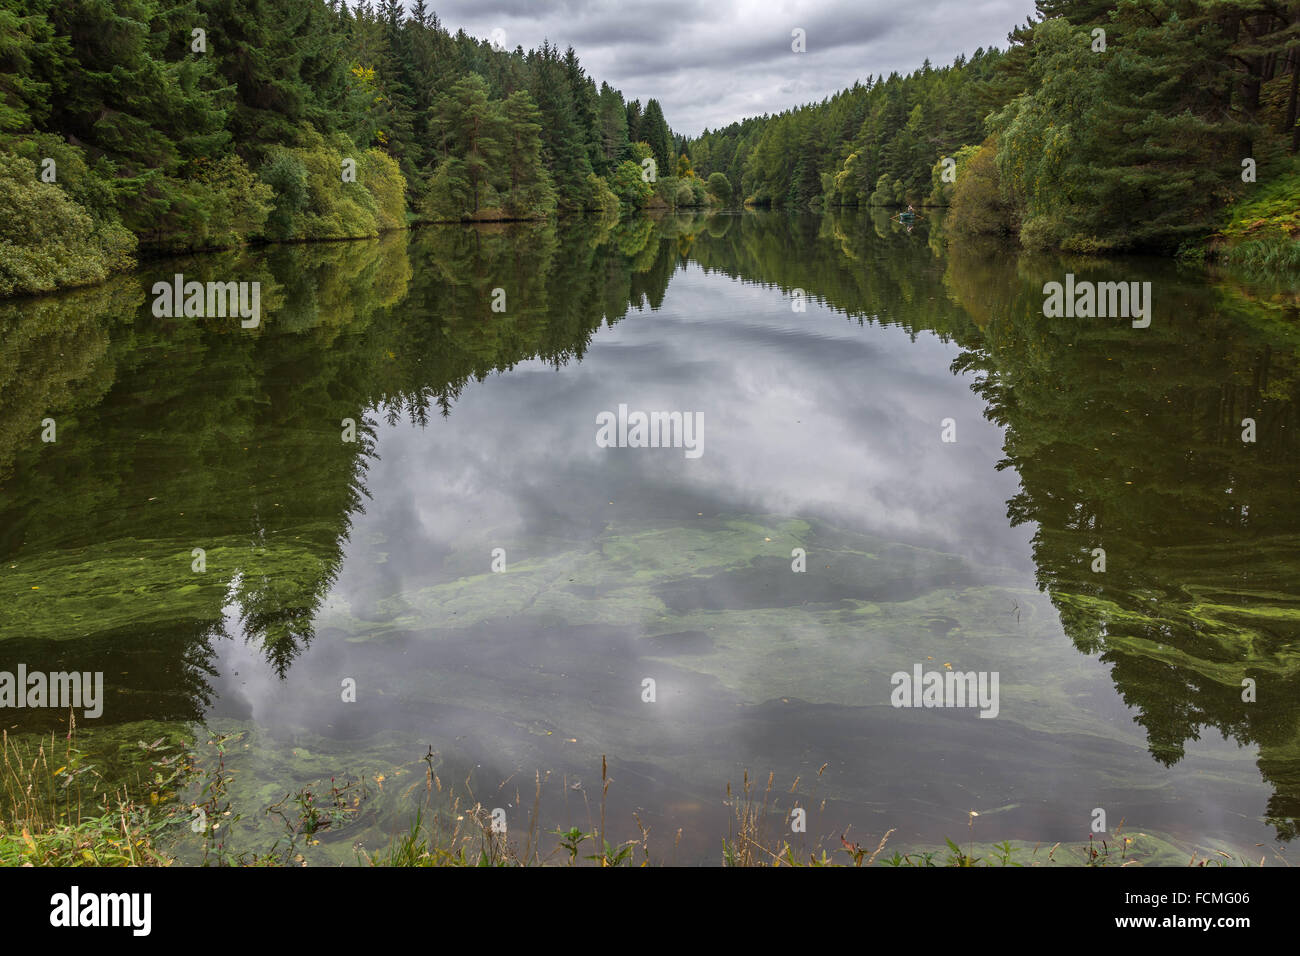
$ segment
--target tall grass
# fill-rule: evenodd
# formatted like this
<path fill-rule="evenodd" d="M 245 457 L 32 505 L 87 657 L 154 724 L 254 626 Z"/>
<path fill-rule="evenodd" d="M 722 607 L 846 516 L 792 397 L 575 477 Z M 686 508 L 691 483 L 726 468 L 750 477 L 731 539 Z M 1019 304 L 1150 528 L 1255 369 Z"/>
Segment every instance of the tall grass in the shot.
<path fill-rule="evenodd" d="M 4 733 L 0 738 L 0 866 L 146 866 L 167 865 L 172 861 L 156 848 L 156 839 L 166 822 L 130 799 L 125 789 L 105 790 L 102 779 L 75 744 L 75 725 L 70 725 L 69 733 L 61 743 L 52 732 L 48 740 L 24 747 Z"/>
<path fill-rule="evenodd" d="M 1300 274 L 1300 241 L 1278 237 L 1245 240 L 1225 251 L 1222 258 L 1227 265 L 1251 273 L 1266 275 L 1273 275 L 1287 273 Z"/>
<path fill-rule="evenodd" d="M 326 829 L 345 829 L 369 794 L 363 784 L 334 782 L 319 797 L 306 787 L 261 811 L 284 822 L 285 834 L 268 852 L 253 854 L 228 850 L 225 835 L 239 818 L 226 794 L 231 775 L 222 761 L 199 774 L 191 748 L 141 742 L 149 768 L 144 787 L 110 789 L 77 746 L 74 724 L 66 735 L 20 744 L 5 733 L 0 738 L 0 865 L 79 866 L 166 866 L 175 862 L 161 847 L 189 833 L 192 813 L 223 824 L 209 828 L 204 838 L 203 864 L 247 866 L 284 866 L 306 863 L 298 849 Z M 384 867 L 651 866 L 650 830 L 632 813 L 637 835 L 613 843 L 606 808 L 612 781 L 606 759 L 602 756 L 599 807 L 593 809 L 583 790 L 587 825 L 545 830 L 542 824 L 542 795 L 550 774 L 535 773 L 531 812 L 518 840 L 511 838 L 467 779 L 460 788 L 444 786 L 429 750 L 422 794 L 409 825 L 375 854 L 356 848 L 359 864 Z M 1123 822 L 1113 835 L 1066 847 L 975 843 L 975 811 L 969 813 L 966 846 L 947 839 L 945 847 L 884 853 L 895 829 L 861 843 L 838 831 L 796 852 L 792 842 L 792 810 L 803 810 L 798 777 L 783 794 L 777 792 L 773 773 L 760 788 L 745 770 L 739 789 L 724 787 L 730 822 L 722 840 L 721 861 L 727 867 L 804 866 L 867 866 L 936 867 L 1080 865 L 1098 867 L 1135 865 L 1134 838 L 1122 835 Z M 1220 851 L 1207 856 L 1192 853 L 1187 866 L 1265 865 Z M 185 804 L 169 799 L 183 786 L 197 786 L 201 803 Z M 808 803 L 815 805 L 825 765 L 818 771 Z M 221 755 L 227 738 L 210 741 Z M 678 829 L 673 846 L 674 860 L 683 832 Z M 517 789 L 512 804 L 522 805 Z"/>

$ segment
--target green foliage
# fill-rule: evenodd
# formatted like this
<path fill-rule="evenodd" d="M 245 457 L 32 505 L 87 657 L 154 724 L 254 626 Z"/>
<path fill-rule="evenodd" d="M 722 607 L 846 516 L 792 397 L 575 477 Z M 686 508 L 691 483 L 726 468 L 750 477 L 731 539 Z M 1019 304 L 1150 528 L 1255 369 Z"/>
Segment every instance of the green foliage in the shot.
<path fill-rule="evenodd" d="M 136 239 L 118 223 L 98 221 L 71 199 L 58 184 L 40 182 L 36 168 L 28 159 L 0 152 L 0 296 L 47 292 L 61 287 L 83 285 L 101 281 L 111 273 L 133 267 Z"/>
<path fill-rule="evenodd" d="M 1269 174 L 1269 180 L 1252 187 L 1241 200 L 1228 209 L 1228 223 L 1219 232 L 1218 237 L 1222 258 L 1230 264 L 1244 267 L 1254 272 L 1285 273 L 1300 269 L 1300 167 L 1293 163 Z"/>
<path fill-rule="evenodd" d="M 472 207 L 472 195 L 464 162 L 456 157 L 449 157 L 442 161 L 428 183 L 419 211 L 422 218 L 429 221 L 440 222 L 459 221 Z"/>
<path fill-rule="evenodd" d="M 620 211 L 620 200 L 601 177 L 590 172 L 587 182 L 589 193 L 586 209 L 599 212 L 604 216 L 617 218 Z"/>
<path fill-rule="evenodd" d="M 1103 88 L 1107 61 L 1091 52 L 1089 31 L 1075 28 L 1062 18 L 1040 23 L 1032 35 L 1036 54 L 1030 70 L 1038 89 L 1018 97 L 991 123 L 999 132 L 997 161 L 1000 183 L 1021 223 L 1020 238 L 1029 248 L 1052 248 L 1070 244 L 1077 247 L 1089 242 L 1086 220 L 1101 197 L 1095 194 L 1096 184 L 1082 176 L 1085 161 L 1097 147 L 1097 132 L 1111 103 Z"/>
<path fill-rule="evenodd" d="M 439 221 L 543 218 L 555 210 L 557 198 L 552 178 L 543 161 L 542 114 L 527 90 L 516 91 L 503 101 L 490 99 L 486 82 L 475 73 L 457 82 L 433 107 L 430 126 L 444 155 L 427 187 L 427 197 L 420 210 L 426 218 Z M 580 208 L 598 208 L 605 200 L 591 187 L 589 172 L 582 194 L 569 193 L 570 199 Z"/>
<path fill-rule="evenodd" d="M 971 161 L 980 152 L 980 145 L 969 145 L 961 147 L 952 157 L 940 157 L 931 168 L 930 193 L 927 199 L 927 204 L 941 206 L 951 205 L 955 191 L 956 183 Z M 952 172 L 949 176 L 950 181 L 945 181 L 945 174 L 950 167 Z M 952 159 L 952 167 L 945 164 L 945 159 Z"/>
<path fill-rule="evenodd" d="M 375 208 L 376 227 L 379 232 L 406 227 L 406 180 L 397 161 L 381 150 L 372 148 L 361 154 L 357 168 L 358 180 L 373 197 Z"/>
<path fill-rule="evenodd" d="M 602 160 L 600 172 L 604 175 L 617 166 L 628 154 L 630 144 L 628 135 L 627 112 L 621 92 L 602 82 L 599 100 L 598 113 L 598 133 Z"/>
<path fill-rule="evenodd" d="M 87 162 L 85 150 L 69 143 L 58 135 L 47 133 L 32 133 L 0 138 L 0 147 L 35 163 L 39 170 L 47 158 L 54 161 L 58 184 L 71 199 L 83 207 L 97 219 L 116 219 L 116 198 L 111 171 L 101 163 L 97 169 Z"/>
<path fill-rule="evenodd" d="M 733 195 L 747 195 L 753 202 L 803 206 L 819 204 L 856 205 L 868 203 L 881 176 L 888 176 L 889 189 L 875 200 L 881 205 L 897 202 L 893 182 L 902 181 L 905 195 L 920 200 L 929 190 L 931 168 L 937 157 L 983 138 L 982 122 L 989 109 L 982 86 L 994 75 L 1003 54 L 979 48 L 969 59 L 960 56 L 951 66 L 935 69 L 927 63 L 909 76 L 872 77 L 819 103 L 771 116 L 747 119 L 686 143 L 697 175 L 725 174 L 733 186 Z"/>
<path fill-rule="evenodd" d="M 297 147 L 273 147 L 259 175 L 275 192 L 275 205 L 266 222 L 266 237 L 277 240 L 311 240 L 373 237 L 385 230 L 405 225 L 405 182 L 395 161 L 378 150 L 360 151 L 340 133 L 328 139 L 309 127 L 300 132 Z M 355 164 L 355 182 L 344 179 L 345 160 Z"/>
<path fill-rule="evenodd" d="M 504 171 L 500 187 L 504 192 L 504 205 L 512 219 L 543 219 L 555 210 L 557 201 L 553 180 L 545 165 L 543 153 L 541 112 L 527 91 L 519 90 L 511 94 L 503 103 Z"/>
<path fill-rule="evenodd" d="M 1127 250 L 1182 251 L 1204 245 L 1221 222 L 1222 208 L 1252 189 L 1239 178 L 1243 157 L 1276 174 L 1285 154 L 1300 151 L 1300 58 L 1294 56 L 1300 7 L 1219 0 L 1037 0 L 1035 17 L 1011 32 L 1009 51 L 981 50 L 936 70 L 927 63 L 909 75 L 871 78 L 816 104 L 742 121 L 687 142 L 686 147 L 699 176 L 722 172 L 747 201 L 775 206 L 952 203 L 958 189 L 942 181 L 936 161 L 971 149 L 995 133 L 1002 203 L 983 192 L 977 204 L 967 203 L 969 229 L 1012 232 L 1027 246 L 1090 253 Z M 1105 28 L 1108 47 L 1094 49 L 1093 27 Z M 1278 248 L 1268 255 L 1282 262 L 1288 256 Z M 988 219 L 996 214 L 1004 220 L 997 230 Z"/>
<path fill-rule="evenodd" d="M 308 202 L 307 168 L 301 159 L 288 150 L 279 150 L 272 153 L 259 171 L 259 176 L 273 191 L 274 203 L 265 224 L 265 236 L 275 240 L 286 240 L 294 237 L 296 221 Z"/>
<path fill-rule="evenodd" d="M 654 193 L 652 184 L 644 181 L 642 167 L 634 160 L 626 160 L 612 171 L 609 181 L 610 189 L 620 201 L 633 209 L 642 209 Z"/>
<path fill-rule="evenodd" d="M 591 174 L 610 176 L 632 153 L 628 126 L 653 143 L 666 172 L 675 140 L 658 104 L 626 104 L 620 91 L 587 77 L 573 49 L 498 50 L 459 31 L 453 36 L 421 0 L 408 10 L 397 0 L 347 4 L 331 0 L 121 0 L 67 3 L 50 0 L 0 0 L 0 150 L 37 162 L 51 157 L 59 170 L 57 186 L 90 216 L 105 239 L 118 221 L 148 250 L 171 252 L 232 246 L 252 240 L 303 240 L 370 236 L 407 224 L 407 201 L 427 218 L 534 219 L 565 211 L 608 209 L 610 189 Z M 85 266 L 37 270 L 57 284 L 86 281 L 101 270 L 93 257 Z M 334 162 L 346 158 L 357 163 L 356 183 L 344 183 Z M 205 29 L 207 50 L 191 50 L 191 29 Z M 47 288 L 34 274 L 17 286 Z M 630 207 L 637 205 L 635 188 L 619 198 Z M 50 249 L 48 259 L 63 259 L 64 250 Z"/>
<path fill-rule="evenodd" d="M 476 74 L 471 74 L 457 82 L 449 92 L 440 97 L 431 110 L 430 127 L 437 147 L 444 156 L 456 156 L 469 200 L 462 212 L 462 218 L 475 218 L 488 209 L 499 209 L 499 204 L 490 200 L 489 189 L 498 178 L 504 151 L 504 118 L 500 103 L 491 100 L 486 82 Z"/>
<path fill-rule="evenodd" d="M 948 226 L 959 233 L 996 235 L 1011 232 L 1012 210 L 1003 199 L 996 157 L 997 152 L 995 142 L 990 141 L 979 147 L 965 147 L 958 153 L 957 174 L 952 189 L 951 209 L 947 221 Z"/>
<path fill-rule="evenodd" d="M 1289 277 L 1300 271 L 1300 240 L 1273 237 L 1247 240 L 1232 247 L 1222 254 L 1223 261 L 1230 265 L 1252 273 L 1283 275 Z"/>
<path fill-rule="evenodd" d="M 661 106 L 656 99 L 649 99 L 639 125 L 639 139 L 649 145 L 660 175 L 667 173 L 675 168 L 675 154 L 672 134 L 665 120 Z"/>
<path fill-rule="evenodd" d="M 892 180 L 888 173 L 881 173 L 869 198 L 869 204 L 873 206 L 893 206 L 898 204 Z"/>
<path fill-rule="evenodd" d="M 730 204 L 733 195 L 730 182 L 722 172 L 714 172 L 709 175 L 707 182 L 708 193 L 716 199 L 717 203 L 725 206 Z"/>
<path fill-rule="evenodd" d="M 174 251 L 225 248 L 241 244 L 260 234 L 273 206 L 274 192 L 270 185 L 258 179 L 238 156 L 229 155 L 214 162 L 200 160 L 192 164 L 191 177 L 177 184 L 170 206 L 147 235 L 153 248 Z"/>
<path fill-rule="evenodd" d="M 1194 3 L 1119 4 L 1109 23 L 1106 52 L 1094 51 L 1089 29 L 1058 17 L 1036 25 L 1025 39 L 1033 54 L 1024 70 L 1026 88 L 989 122 L 999 134 L 998 161 L 1003 188 L 1019 221 L 1020 239 L 1025 246 L 1084 252 L 1142 249 L 1166 251 L 1204 240 L 1220 219 L 1222 207 L 1241 189 L 1239 157 L 1272 152 L 1268 137 L 1253 118 L 1258 109 L 1258 85 L 1268 57 L 1259 58 L 1278 20 L 1237 5 L 1208 0 Z M 1232 37 L 1257 36 L 1244 51 Z M 1247 77 L 1241 82 L 1236 72 L 1245 65 Z"/>

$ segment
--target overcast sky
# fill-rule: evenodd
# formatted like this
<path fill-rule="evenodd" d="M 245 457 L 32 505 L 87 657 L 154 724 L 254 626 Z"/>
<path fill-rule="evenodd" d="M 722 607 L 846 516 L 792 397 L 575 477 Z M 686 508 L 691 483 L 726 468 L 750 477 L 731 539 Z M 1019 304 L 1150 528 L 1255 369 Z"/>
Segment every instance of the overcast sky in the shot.
<path fill-rule="evenodd" d="M 495 30 L 503 31 L 506 48 L 538 46 L 545 37 L 562 48 L 573 45 L 589 75 L 622 90 L 627 99 L 659 98 L 673 131 L 691 135 L 752 115 L 775 112 L 820 99 L 871 75 L 915 69 L 928 57 L 936 67 L 981 46 L 1006 47 L 1006 35 L 1032 12 L 1033 0 L 425 0 L 451 32 L 463 27 L 470 35 L 489 39 Z M 806 54 L 791 52 L 793 29 L 806 30 Z"/>

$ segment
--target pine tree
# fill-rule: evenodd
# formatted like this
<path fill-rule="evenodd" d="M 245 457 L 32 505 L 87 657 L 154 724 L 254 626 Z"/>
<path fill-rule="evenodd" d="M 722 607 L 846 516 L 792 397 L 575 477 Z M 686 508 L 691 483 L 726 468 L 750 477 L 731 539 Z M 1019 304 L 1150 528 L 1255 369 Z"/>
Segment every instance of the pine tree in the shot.
<path fill-rule="evenodd" d="M 642 129 L 643 111 L 639 100 L 632 100 L 627 102 L 626 111 L 626 121 L 628 140 L 632 143 L 643 141 Z"/>
<path fill-rule="evenodd" d="M 587 177 L 592 173 L 585 137 L 579 127 L 567 70 L 557 50 L 544 41 L 541 49 L 530 54 L 529 63 L 533 71 L 530 90 L 542 116 L 544 155 L 555 186 L 560 207 L 567 210 L 585 209 L 591 200 Z"/>
<path fill-rule="evenodd" d="M 646 104 L 645 113 L 640 125 L 641 139 L 649 144 L 659 170 L 665 173 L 672 169 L 675 157 L 673 150 L 672 135 L 658 101 L 652 98 Z"/>
<path fill-rule="evenodd" d="M 500 104 L 490 100 L 486 82 L 478 74 L 470 74 L 457 82 L 449 93 L 442 95 L 432 109 L 431 126 L 436 144 L 445 158 L 454 159 L 459 165 L 468 188 L 469 213 L 478 215 L 486 201 L 495 195 L 494 181 L 504 150 L 504 125 Z"/>
<path fill-rule="evenodd" d="M 506 208 L 515 218 L 534 218 L 547 215 L 554 210 L 556 203 L 555 189 L 542 159 L 541 114 L 527 90 L 518 90 L 508 97 L 502 106 L 506 145 L 501 189 L 505 196 Z"/>
<path fill-rule="evenodd" d="M 629 144 L 627 121 L 627 110 L 621 94 L 607 83 L 601 83 L 598 107 L 598 128 L 604 172 L 608 171 L 622 161 Z"/>

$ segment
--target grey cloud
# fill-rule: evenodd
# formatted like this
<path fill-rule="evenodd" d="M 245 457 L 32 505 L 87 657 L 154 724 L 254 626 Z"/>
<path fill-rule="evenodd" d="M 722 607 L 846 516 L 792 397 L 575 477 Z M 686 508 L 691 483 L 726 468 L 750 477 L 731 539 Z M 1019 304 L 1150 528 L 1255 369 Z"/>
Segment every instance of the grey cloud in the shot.
<path fill-rule="evenodd" d="M 707 4 L 686 0 L 453 0 L 431 4 L 447 28 L 487 38 L 495 27 L 506 31 L 508 46 L 534 47 L 546 39 L 561 47 L 574 46 L 590 76 L 621 89 L 628 99 L 659 99 L 672 128 L 688 136 L 763 112 L 776 112 L 821 99 L 872 75 L 912 71 L 928 58 L 937 67 L 979 47 L 1006 46 L 1006 34 L 1032 13 L 1033 0 L 936 0 L 923 4 L 881 0 L 828 0 L 784 3 L 779 0 L 718 0 Z M 791 31 L 797 26 L 807 31 L 807 53 L 798 56 L 791 51 Z"/>

